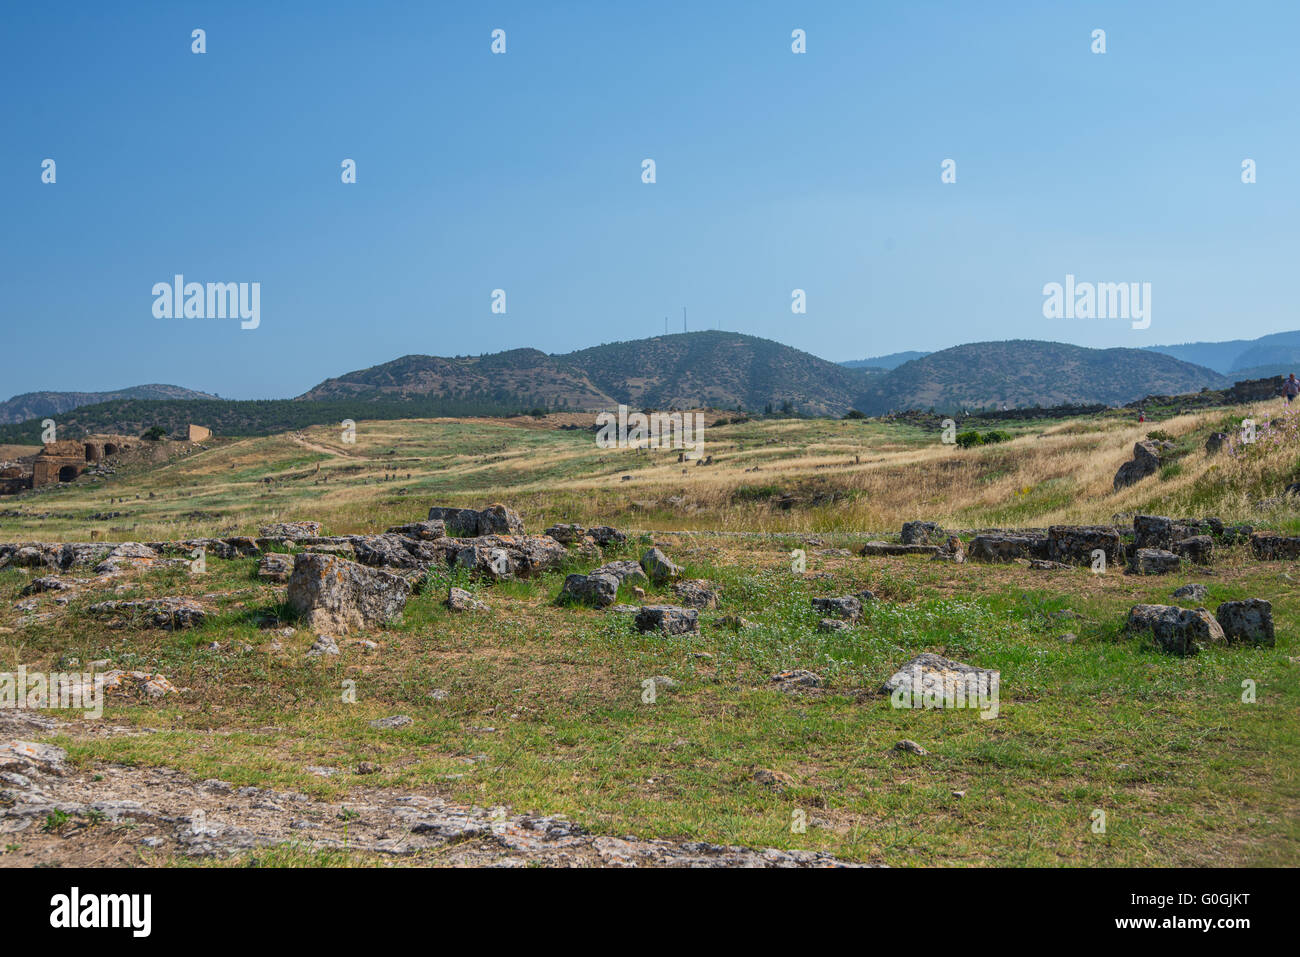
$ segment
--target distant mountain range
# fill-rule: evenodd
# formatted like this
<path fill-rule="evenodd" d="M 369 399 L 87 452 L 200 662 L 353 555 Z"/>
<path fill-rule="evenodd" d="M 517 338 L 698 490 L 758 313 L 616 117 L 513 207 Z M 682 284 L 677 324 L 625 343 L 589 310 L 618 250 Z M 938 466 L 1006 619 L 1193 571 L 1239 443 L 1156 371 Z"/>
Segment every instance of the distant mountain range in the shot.
<path fill-rule="evenodd" d="M 1148 347 L 1150 351 L 1160 352 L 1238 378 L 1255 378 L 1300 371 L 1300 330 L 1268 335 L 1251 340 L 1233 340 L 1222 342 L 1201 342 L 1178 345 Z"/>
<path fill-rule="evenodd" d="M 968 344 L 906 360 L 891 369 L 834 364 L 770 340 L 717 331 L 678 334 L 609 344 L 554 357 L 535 350 L 519 350 L 474 358 L 407 357 L 325 381 L 299 398 L 320 400 L 465 399 L 476 397 L 503 400 L 513 395 L 525 406 L 579 409 L 608 408 L 618 403 L 650 408 L 707 406 L 755 411 L 790 409 L 813 415 L 841 415 L 852 407 L 871 415 L 906 409 L 947 410 L 1101 403 L 1116 405 L 1150 394 L 1177 394 L 1230 385 L 1230 378 L 1208 368 L 1153 351 L 1123 348 L 1100 350 L 1057 343 L 1022 340 Z"/>
<path fill-rule="evenodd" d="M 0 404 L 0 424 L 20 423 L 32 419 L 59 415 L 80 407 L 122 399 L 212 399 L 216 396 L 173 385 L 159 384 L 148 384 L 107 392 L 61 392 L 47 391 L 27 393 L 15 396 Z"/>
<path fill-rule="evenodd" d="M 1300 330 L 1250 340 L 1135 348 L 1096 349 L 1034 340 L 971 343 L 931 353 L 902 353 L 838 364 L 767 339 L 730 332 L 706 331 L 611 343 L 556 356 L 525 348 L 474 357 L 410 355 L 323 381 L 295 399 L 234 402 L 175 386 L 149 385 L 107 393 L 29 393 L 0 404 L 0 423 L 28 423 L 4 433 L 34 435 L 32 420 L 61 414 L 60 425 L 87 431 L 133 431 L 154 423 L 173 428 L 190 421 L 213 426 L 221 434 L 257 434 L 345 417 L 386 418 L 507 414 L 527 410 L 598 410 L 621 404 L 652 409 L 702 407 L 836 416 L 855 408 L 871 416 L 909 409 L 952 411 L 1080 404 L 1120 405 L 1152 394 L 1171 395 L 1223 388 L 1235 382 L 1300 370 Z"/>
<path fill-rule="evenodd" d="M 1300 364 L 1300 331 L 1271 334 L 1249 340 L 1241 339 L 1218 342 L 1200 342 L 1172 345 L 1159 345 L 1143 347 L 1147 351 L 1158 352 L 1224 374 L 1240 372 L 1253 373 L 1257 370 L 1278 370 L 1285 367 L 1286 372 L 1295 371 L 1295 367 Z M 892 370 L 905 362 L 929 356 L 930 352 L 906 351 L 881 356 L 841 362 L 845 366 L 851 368 L 874 368 Z M 1245 377 L 1262 377 L 1267 375 L 1286 374 L 1279 371 L 1259 371 L 1259 375 L 1249 375 Z"/>
<path fill-rule="evenodd" d="M 891 370 L 904 363 L 916 359 L 923 358 L 932 353 L 915 351 L 905 351 L 877 357 L 871 357 L 859 360 L 851 360 L 840 363 L 846 367 L 866 369 Z"/>
<path fill-rule="evenodd" d="M 486 399 L 513 400 L 522 408 L 607 409 L 621 403 L 636 407 L 659 408 L 708 406 L 762 411 L 767 406 L 796 408 L 812 415 L 842 414 L 861 391 L 869 376 L 766 339 L 729 332 L 703 331 L 613 343 L 555 356 L 529 349 L 455 359 L 427 356 L 410 356 L 324 381 L 298 398 L 303 400 Z"/>
<path fill-rule="evenodd" d="M 1117 405 L 1151 394 L 1173 395 L 1230 385 L 1232 380 L 1210 369 L 1155 352 L 1120 348 L 1100 350 L 1059 343 L 1024 340 L 967 344 L 943 350 L 903 364 L 869 382 L 856 407 L 870 416 L 906 409 L 933 409 L 945 411 L 1079 404 Z"/>

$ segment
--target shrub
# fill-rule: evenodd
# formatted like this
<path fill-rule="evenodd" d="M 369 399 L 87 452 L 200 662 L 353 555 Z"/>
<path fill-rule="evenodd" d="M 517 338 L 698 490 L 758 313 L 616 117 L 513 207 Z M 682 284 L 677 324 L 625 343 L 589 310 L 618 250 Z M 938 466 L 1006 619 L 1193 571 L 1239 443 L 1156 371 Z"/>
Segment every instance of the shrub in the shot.
<path fill-rule="evenodd" d="M 971 430 L 957 434 L 956 441 L 959 446 L 966 448 L 1003 442 L 1013 438 L 1012 434 L 1003 430 L 991 430 L 985 433 Z"/>

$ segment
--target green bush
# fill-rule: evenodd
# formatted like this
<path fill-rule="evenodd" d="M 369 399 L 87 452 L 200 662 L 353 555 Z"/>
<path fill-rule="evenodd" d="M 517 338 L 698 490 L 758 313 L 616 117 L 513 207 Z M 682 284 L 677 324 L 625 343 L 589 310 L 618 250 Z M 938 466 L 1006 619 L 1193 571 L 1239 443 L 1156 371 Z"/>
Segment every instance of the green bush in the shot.
<path fill-rule="evenodd" d="M 1012 434 L 1003 430 L 991 430 L 985 433 L 971 430 L 957 434 L 956 441 L 959 446 L 966 448 L 1008 441 L 1013 438 Z"/>

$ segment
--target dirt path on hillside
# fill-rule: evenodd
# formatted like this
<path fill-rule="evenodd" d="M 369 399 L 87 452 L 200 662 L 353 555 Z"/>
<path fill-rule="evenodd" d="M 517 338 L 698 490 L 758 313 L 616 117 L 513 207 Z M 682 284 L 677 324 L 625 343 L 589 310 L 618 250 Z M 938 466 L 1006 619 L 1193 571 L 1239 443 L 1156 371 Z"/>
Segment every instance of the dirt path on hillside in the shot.
<path fill-rule="evenodd" d="M 164 865 L 176 857 L 223 857 L 291 843 L 305 850 L 348 851 L 363 860 L 449 866 L 581 866 L 818 867 L 851 866 L 822 853 L 592 835 L 563 817 L 511 813 L 510 808 L 453 805 L 430 793 L 358 787 L 341 801 L 320 801 L 301 793 L 253 787 L 238 788 L 219 780 L 197 781 L 173 769 L 101 764 L 81 769 L 68 764 L 63 749 L 26 740 L 58 730 L 55 721 L 27 711 L 0 712 L 0 847 L 0 866 L 115 866 Z M 101 734 L 140 734 L 128 728 L 103 728 Z"/>
<path fill-rule="evenodd" d="M 353 458 L 350 454 L 337 449 L 332 448 L 315 443 L 307 439 L 300 433 L 293 432 L 287 435 L 295 444 L 316 452 L 344 458 Z"/>

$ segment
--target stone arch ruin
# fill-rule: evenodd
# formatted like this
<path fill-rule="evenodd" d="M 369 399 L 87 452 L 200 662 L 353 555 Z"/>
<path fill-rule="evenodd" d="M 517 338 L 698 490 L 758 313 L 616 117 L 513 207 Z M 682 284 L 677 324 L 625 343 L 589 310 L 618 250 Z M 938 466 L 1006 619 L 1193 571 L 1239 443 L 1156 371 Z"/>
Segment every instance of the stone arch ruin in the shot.
<path fill-rule="evenodd" d="M 15 494 L 24 490 L 49 485 L 72 482 L 90 466 L 98 465 L 109 457 L 118 455 L 132 448 L 135 443 L 131 436 L 120 435 L 92 435 L 81 438 L 46 443 L 35 455 L 20 457 L 16 465 L 5 468 L 0 476 L 0 494 Z"/>

